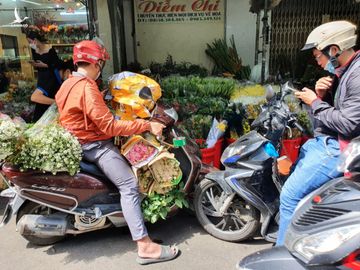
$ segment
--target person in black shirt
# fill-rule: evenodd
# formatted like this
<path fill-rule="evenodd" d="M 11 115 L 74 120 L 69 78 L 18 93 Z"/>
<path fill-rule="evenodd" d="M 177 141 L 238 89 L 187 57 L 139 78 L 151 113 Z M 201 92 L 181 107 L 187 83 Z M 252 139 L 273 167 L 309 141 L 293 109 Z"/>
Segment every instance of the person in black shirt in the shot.
<path fill-rule="evenodd" d="M 32 52 L 33 60 L 29 61 L 32 66 L 38 70 L 38 76 L 37 85 L 35 90 L 31 97 L 31 101 L 36 103 L 33 119 L 33 123 L 37 121 L 51 104 L 55 102 L 54 97 L 61 85 L 64 78 L 59 70 L 64 68 L 64 64 L 59 58 L 54 48 L 44 42 L 47 40 L 36 30 L 31 30 L 25 33 Z"/>

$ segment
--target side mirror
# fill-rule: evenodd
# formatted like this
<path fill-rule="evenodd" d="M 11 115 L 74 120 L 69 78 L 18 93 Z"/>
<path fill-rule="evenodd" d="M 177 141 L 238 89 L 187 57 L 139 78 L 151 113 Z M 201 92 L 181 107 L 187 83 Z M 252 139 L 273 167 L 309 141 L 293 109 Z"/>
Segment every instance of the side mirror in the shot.
<path fill-rule="evenodd" d="M 266 89 L 265 96 L 267 101 L 270 102 L 275 95 L 275 91 L 273 89 L 271 85 L 266 85 Z"/>
<path fill-rule="evenodd" d="M 171 109 L 166 109 L 165 108 L 164 113 L 172 118 L 175 122 L 175 124 L 178 120 L 178 115 L 175 109 L 173 108 L 169 108 Z"/>
<path fill-rule="evenodd" d="M 291 92 L 295 92 L 300 91 L 296 89 L 291 82 L 287 81 L 283 86 L 283 91 L 287 93 Z"/>

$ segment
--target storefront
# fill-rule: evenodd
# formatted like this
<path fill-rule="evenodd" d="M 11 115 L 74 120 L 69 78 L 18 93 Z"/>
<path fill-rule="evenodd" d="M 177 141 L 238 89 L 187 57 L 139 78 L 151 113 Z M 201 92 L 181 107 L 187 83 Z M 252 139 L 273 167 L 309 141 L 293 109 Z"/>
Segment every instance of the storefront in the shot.
<path fill-rule="evenodd" d="M 8 81 L 8 87 L 20 83 L 30 82 L 36 79 L 36 71 L 29 62 L 32 58 L 31 50 L 27 40 L 22 30 L 27 24 L 37 28 L 45 37 L 48 43 L 54 47 L 60 59 L 67 60 L 71 58 L 73 44 L 78 41 L 89 37 L 88 24 L 88 10 L 84 1 L 68 0 L 34 0 L 30 1 L 16 0 L 2 0 L 0 7 L 0 67 L 1 74 L 5 75 Z M 29 17 L 23 23 L 13 22 L 16 20 L 23 19 Z M 3 83 L 0 93 L 5 91 L 6 84 Z"/>

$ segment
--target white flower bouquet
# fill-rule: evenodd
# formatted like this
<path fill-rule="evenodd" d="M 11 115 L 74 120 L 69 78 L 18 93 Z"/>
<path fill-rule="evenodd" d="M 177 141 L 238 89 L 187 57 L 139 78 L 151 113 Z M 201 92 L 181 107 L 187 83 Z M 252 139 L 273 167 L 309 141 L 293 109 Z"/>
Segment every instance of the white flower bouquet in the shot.
<path fill-rule="evenodd" d="M 55 124 L 51 124 L 46 126 L 41 130 L 36 129 L 36 132 L 31 132 L 31 128 L 26 132 L 27 136 L 25 141 L 21 146 L 21 150 L 14 159 L 14 161 L 22 170 L 33 169 L 38 169 L 44 171 L 51 172 L 54 174 L 65 171 L 72 175 L 76 174 L 79 170 L 79 166 L 82 156 L 82 151 L 81 146 L 77 139 L 70 133 L 60 126 Z"/>
<path fill-rule="evenodd" d="M 19 118 L 12 119 L 8 116 L 5 114 L 0 113 L 0 161 L 3 161 L 14 153 L 16 150 L 17 143 L 22 135 L 24 130 L 25 130 L 25 126 L 24 122 L 20 121 Z"/>

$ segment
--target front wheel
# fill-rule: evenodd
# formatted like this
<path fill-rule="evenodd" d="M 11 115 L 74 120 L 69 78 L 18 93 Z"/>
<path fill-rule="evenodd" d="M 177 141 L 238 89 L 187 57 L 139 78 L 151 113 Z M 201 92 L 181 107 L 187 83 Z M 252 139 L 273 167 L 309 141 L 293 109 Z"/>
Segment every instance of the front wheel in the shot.
<path fill-rule="evenodd" d="M 24 203 L 24 204 L 21 208 L 17 214 L 16 219 L 16 224 L 18 223 L 23 216 L 28 214 L 31 215 L 31 214 L 36 215 L 45 215 L 43 216 L 49 215 L 54 213 L 54 210 L 48 207 L 29 201 L 28 201 Z M 30 235 L 22 235 L 23 237 L 31 243 L 35 245 L 42 246 L 51 245 L 55 243 L 60 241 L 65 238 L 65 234 L 64 236 L 56 236 L 42 237 Z"/>
<path fill-rule="evenodd" d="M 210 234 L 219 239 L 232 242 L 237 242 L 248 239 L 255 234 L 259 224 L 259 213 L 256 208 L 249 204 L 237 195 L 234 196 L 227 210 L 222 213 L 221 214 L 220 209 L 223 205 L 227 197 L 228 197 L 218 183 L 204 178 L 199 184 L 195 192 L 194 205 L 197 218 L 204 229 Z"/>

